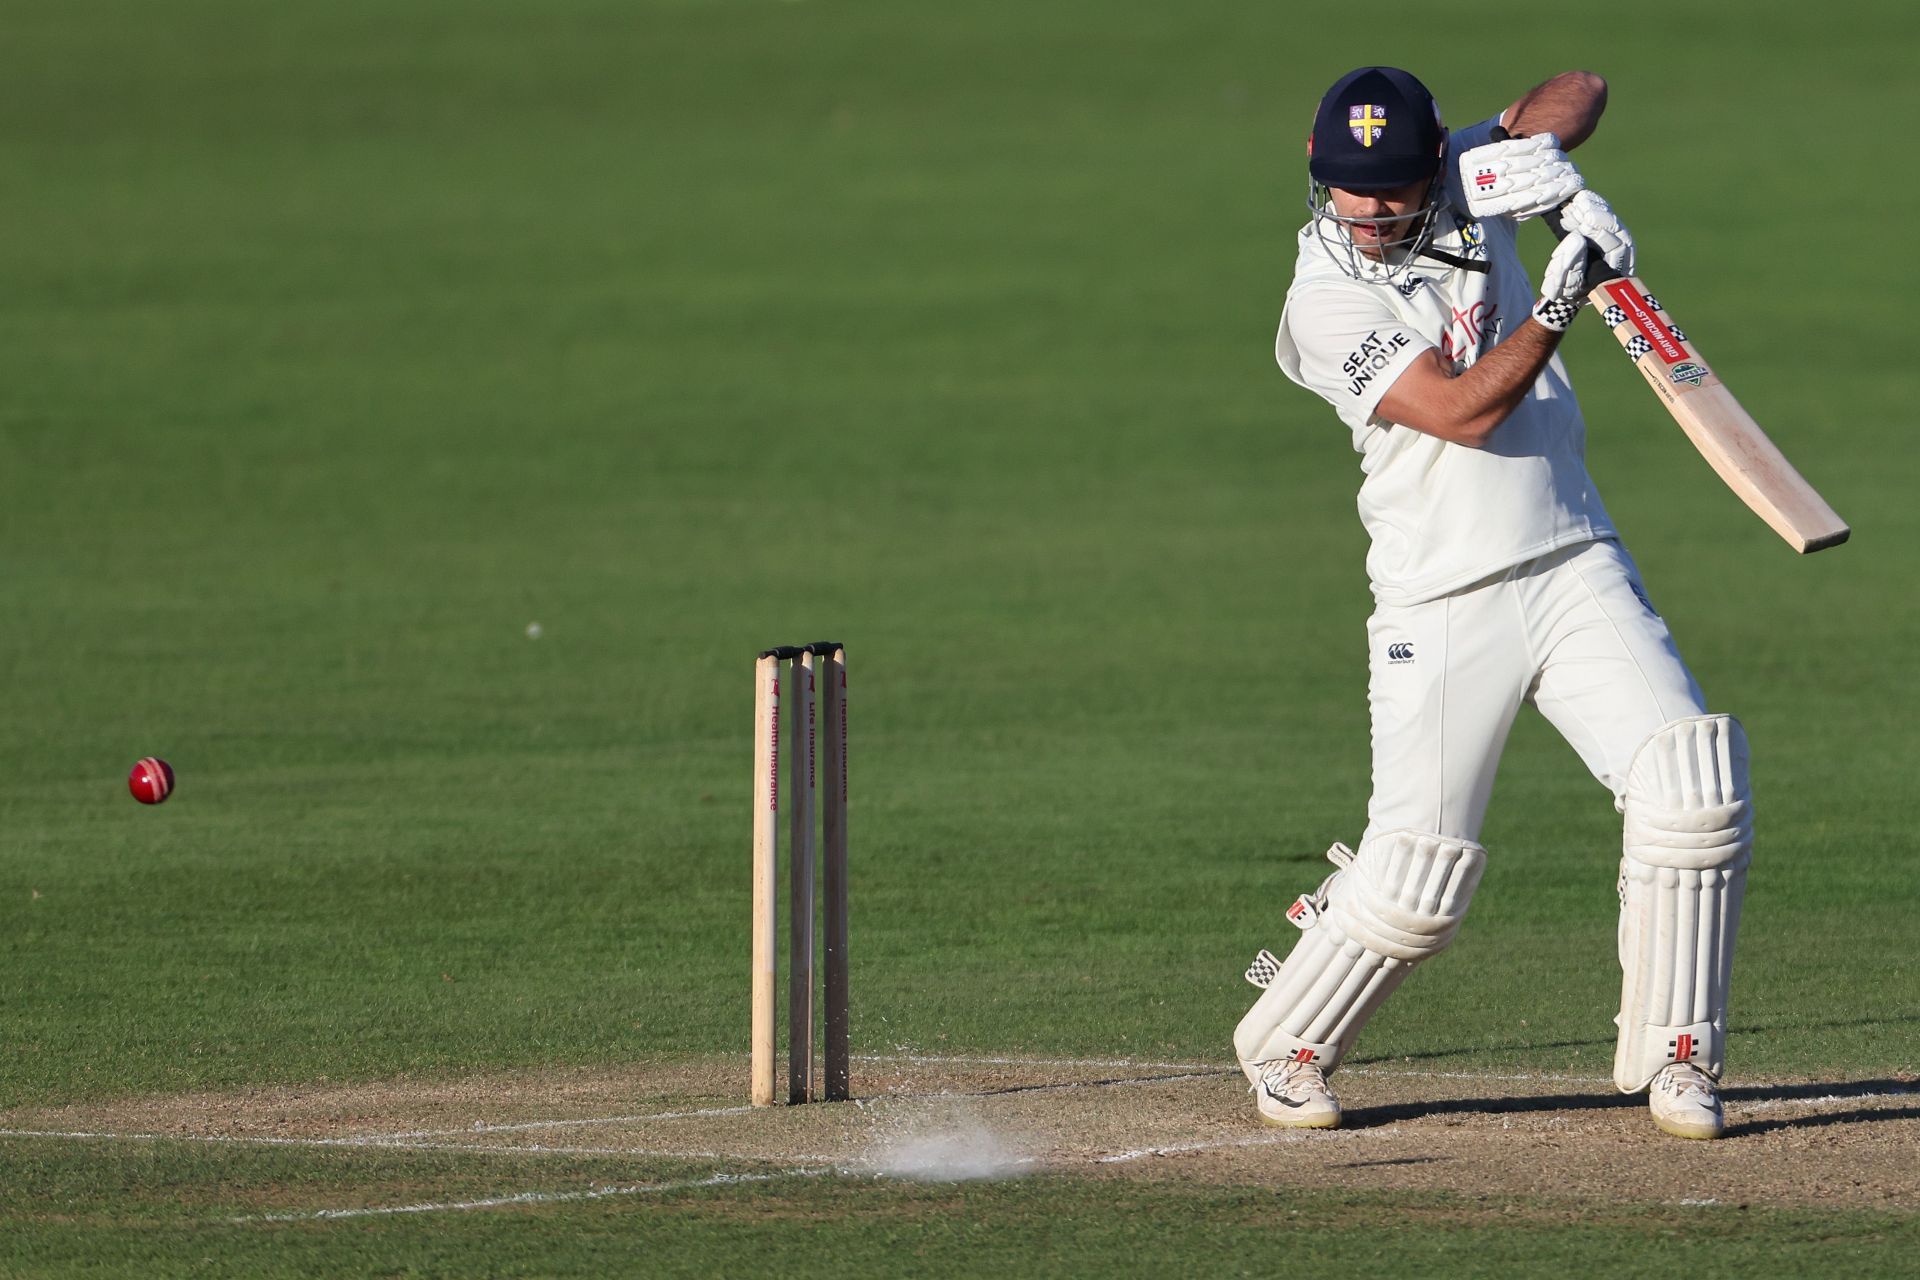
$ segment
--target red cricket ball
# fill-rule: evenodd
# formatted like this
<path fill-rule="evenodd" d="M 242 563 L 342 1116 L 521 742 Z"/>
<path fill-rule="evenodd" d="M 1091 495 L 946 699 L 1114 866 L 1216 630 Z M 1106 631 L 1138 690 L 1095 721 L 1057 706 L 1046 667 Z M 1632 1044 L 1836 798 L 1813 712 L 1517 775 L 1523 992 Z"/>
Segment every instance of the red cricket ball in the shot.
<path fill-rule="evenodd" d="M 175 788 L 175 775 L 171 766 L 165 761 L 157 757 L 145 757 L 138 761 L 129 775 L 128 784 L 132 795 L 143 804 L 156 805 L 166 800 Z"/>

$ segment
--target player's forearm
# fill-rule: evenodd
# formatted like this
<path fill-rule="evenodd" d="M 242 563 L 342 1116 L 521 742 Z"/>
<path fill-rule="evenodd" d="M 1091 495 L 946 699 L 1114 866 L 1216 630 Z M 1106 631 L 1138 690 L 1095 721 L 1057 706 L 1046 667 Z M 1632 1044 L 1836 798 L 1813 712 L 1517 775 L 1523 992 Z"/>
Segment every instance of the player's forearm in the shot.
<path fill-rule="evenodd" d="M 1502 123 L 1514 136 L 1527 136 L 1547 132 L 1557 134 L 1563 151 L 1571 151 L 1592 135 L 1605 109 L 1607 98 L 1607 83 L 1600 75 L 1584 71 L 1570 71 L 1554 77 L 1523 95 L 1502 114 Z"/>
<path fill-rule="evenodd" d="M 1480 448 L 1529 393 L 1554 353 L 1562 335 L 1529 318 L 1508 338 L 1451 381 L 1463 399 L 1456 409 L 1461 433 L 1458 442 Z"/>
<path fill-rule="evenodd" d="M 1528 317 L 1514 333 L 1488 351 L 1474 365 L 1456 374 L 1436 353 L 1428 353 L 1428 363 L 1408 369 L 1383 398 L 1377 412 L 1386 419 L 1467 447 L 1481 448 L 1527 395 L 1551 358 L 1562 335 Z"/>

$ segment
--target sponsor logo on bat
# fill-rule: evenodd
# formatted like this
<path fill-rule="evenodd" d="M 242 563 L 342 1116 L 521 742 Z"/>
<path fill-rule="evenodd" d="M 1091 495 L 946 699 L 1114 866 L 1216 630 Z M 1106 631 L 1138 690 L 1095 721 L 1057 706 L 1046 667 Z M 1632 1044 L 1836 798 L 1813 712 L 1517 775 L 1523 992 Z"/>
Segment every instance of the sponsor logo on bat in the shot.
<path fill-rule="evenodd" d="M 1608 282 L 1603 287 L 1614 303 L 1622 308 L 1626 316 L 1649 341 L 1653 349 L 1666 364 L 1673 365 L 1687 358 L 1689 354 L 1662 318 L 1656 313 L 1648 298 L 1635 288 L 1630 279 Z"/>
<path fill-rule="evenodd" d="M 1676 364 L 1670 371 L 1671 380 L 1676 384 L 1684 383 L 1699 387 L 1710 374 L 1710 370 L 1702 364 L 1690 361 Z"/>

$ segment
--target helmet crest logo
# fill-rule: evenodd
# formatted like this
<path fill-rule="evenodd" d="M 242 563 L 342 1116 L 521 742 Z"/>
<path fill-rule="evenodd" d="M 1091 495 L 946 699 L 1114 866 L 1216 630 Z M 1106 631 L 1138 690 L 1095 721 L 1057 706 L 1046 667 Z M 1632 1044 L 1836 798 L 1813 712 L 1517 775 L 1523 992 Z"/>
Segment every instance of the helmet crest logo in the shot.
<path fill-rule="evenodd" d="M 1349 130 L 1353 137 L 1364 147 L 1370 148 L 1383 133 L 1387 122 L 1385 107 L 1376 105 L 1356 105 L 1348 107 Z"/>

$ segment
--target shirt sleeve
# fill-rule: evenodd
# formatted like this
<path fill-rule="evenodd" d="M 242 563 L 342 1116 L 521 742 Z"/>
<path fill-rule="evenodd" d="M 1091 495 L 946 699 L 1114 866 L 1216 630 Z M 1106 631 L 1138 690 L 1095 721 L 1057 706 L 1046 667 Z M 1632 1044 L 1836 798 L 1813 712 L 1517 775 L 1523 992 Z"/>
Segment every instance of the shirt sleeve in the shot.
<path fill-rule="evenodd" d="M 1433 345 L 1397 316 L 1371 284 L 1348 288 L 1332 283 L 1305 288 L 1290 298 L 1283 318 L 1277 351 L 1282 367 L 1292 379 L 1327 400 L 1346 424 L 1357 432 L 1371 425 L 1381 398 L 1411 363 Z"/>

